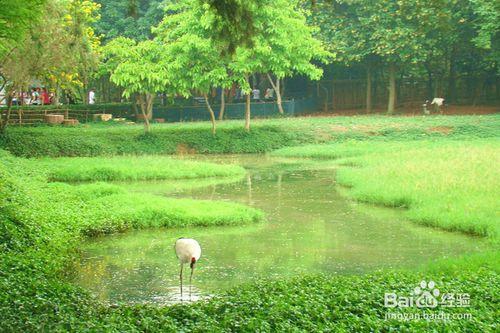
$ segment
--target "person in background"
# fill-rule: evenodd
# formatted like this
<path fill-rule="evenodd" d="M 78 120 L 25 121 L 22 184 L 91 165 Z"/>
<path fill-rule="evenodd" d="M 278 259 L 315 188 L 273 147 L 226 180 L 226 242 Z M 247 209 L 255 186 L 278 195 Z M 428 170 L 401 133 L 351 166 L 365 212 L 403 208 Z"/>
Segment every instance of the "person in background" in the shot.
<path fill-rule="evenodd" d="M 36 88 L 37 96 L 37 105 L 43 105 L 42 95 L 42 91 L 41 88 Z"/>
<path fill-rule="evenodd" d="M 23 104 L 25 105 L 29 105 L 31 101 L 31 97 L 29 91 L 23 91 L 22 94 Z"/>
<path fill-rule="evenodd" d="M 272 100 L 274 97 L 274 89 L 269 87 L 269 88 L 266 89 L 264 97 L 267 100 Z"/>
<path fill-rule="evenodd" d="M 46 105 L 50 104 L 50 100 L 49 95 L 46 88 L 43 88 L 42 91 L 41 95 L 41 99 L 42 105 Z"/>
<path fill-rule="evenodd" d="M 260 91 L 256 86 L 252 91 L 253 99 L 256 100 L 260 100 Z"/>
<path fill-rule="evenodd" d="M 95 104 L 95 93 L 94 89 L 92 89 L 89 91 L 88 98 L 88 104 Z"/>
<path fill-rule="evenodd" d="M 18 98 L 18 94 L 16 90 L 15 89 L 12 93 L 12 96 L 11 105 L 19 105 Z"/>
<path fill-rule="evenodd" d="M 31 99 L 30 104 L 35 105 L 39 105 L 39 93 L 36 88 L 33 88 L 31 94 Z"/>
<path fill-rule="evenodd" d="M 34 87 L 33 89 L 32 87 L 30 96 L 30 100 L 29 104 L 34 105 L 36 104 L 36 91 Z"/>

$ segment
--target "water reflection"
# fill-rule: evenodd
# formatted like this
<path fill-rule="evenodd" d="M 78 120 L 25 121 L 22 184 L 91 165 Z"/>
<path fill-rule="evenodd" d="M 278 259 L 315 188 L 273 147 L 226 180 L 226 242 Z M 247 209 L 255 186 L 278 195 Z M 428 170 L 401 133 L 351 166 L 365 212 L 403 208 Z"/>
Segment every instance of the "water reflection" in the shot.
<path fill-rule="evenodd" d="M 262 167 L 253 161 L 250 173 L 243 179 L 235 183 L 213 184 L 203 187 L 182 187 L 176 192 L 167 191 L 169 196 L 236 201 L 263 209 L 269 218 L 267 223 L 247 226 L 227 227 L 145 230 L 96 239 L 86 244 L 83 250 L 83 259 L 77 267 L 78 275 L 77 282 L 92 291 L 104 301 L 149 302 L 167 304 L 179 301 L 178 275 L 179 267 L 173 249 L 174 241 L 180 237 L 193 237 L 199 241 L 203 249 L 203 255 L 196 268 L 193 281 L 193 299 L 198 299 L 251 280 L 262 277 L 281 278 L 302 273 L 357 274 L 380 268 L 399 267 L 413 267 L 426 261 L 478 250 L 483 244 L 480 240 L 460 235 L 417 226 L 404 220 L 398 211 L 361 205 L 346 199 L 336 191 L 333 170 L 293 170 L 288 164 L 285 168 L 265 161 Z M 161 193 L 161 182 L 151 186 L 155 193 Z M 134 187 L 148 190 L 144 185 Z"/>

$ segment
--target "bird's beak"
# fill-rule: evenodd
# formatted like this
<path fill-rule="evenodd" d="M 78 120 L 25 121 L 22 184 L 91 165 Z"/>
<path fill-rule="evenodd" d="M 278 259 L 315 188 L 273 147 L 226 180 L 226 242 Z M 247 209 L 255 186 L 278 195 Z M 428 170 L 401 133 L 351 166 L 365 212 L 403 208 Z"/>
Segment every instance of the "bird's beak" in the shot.
<path fill-rule="evenodd" d="M 193 259 L 190 264 L 190 268 L 193 269 L 196 262 L 197 261 Z"/>

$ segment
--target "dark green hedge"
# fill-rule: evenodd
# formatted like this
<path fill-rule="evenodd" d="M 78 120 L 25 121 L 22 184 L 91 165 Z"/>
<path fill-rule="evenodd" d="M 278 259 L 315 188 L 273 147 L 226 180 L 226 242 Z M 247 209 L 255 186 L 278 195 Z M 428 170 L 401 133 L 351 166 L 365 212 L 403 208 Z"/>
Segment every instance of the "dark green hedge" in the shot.
<path fill-rule="evenodd" d="M 129 154 L 172 154 L 177 152 L 218 153 L 255 153 L 264 152 L 286 146 L 312 141 L 312 137 L 303 133 L 286 131 L 275 126 L 260 126 L 255 128 L 249 133 L 245 132 L 240 126 L 219 129 L 214 137 L 207 126 L 190 126 L 186 128 L 170 127 L 166 125 L 159 125 L 154 128 L 151 134 L 145 135 L 141 126 L 107 125 L 86 127 L 82 126 L 74 128 L 48 127 L 18 128 L 8 130 L 6 134 L 0 138 L 0 146 L 8 150 L 14 155 L 28 157 L 55 156 L 87 156 Z"/>

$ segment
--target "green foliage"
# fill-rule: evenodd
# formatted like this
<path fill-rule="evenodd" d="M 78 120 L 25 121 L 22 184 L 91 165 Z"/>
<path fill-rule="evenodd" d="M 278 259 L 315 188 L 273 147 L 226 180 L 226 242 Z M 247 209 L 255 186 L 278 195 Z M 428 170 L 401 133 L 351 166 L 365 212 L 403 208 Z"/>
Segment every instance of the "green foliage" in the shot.
<path fill-rule="evenodd" d="M 321 42 L 313 36 L 314 29 L 307 25 L 305 13 L 296 1 L 277 0 L 263 6 L 254 16 L 254 22 L 262 29 L 254 38 L 254 44 L 252 48 L 238 48 L 236 54 L 237 60 L 234 65 L 234 71 L 246 73 L 272 73 L 279 79 L 297 74 L 301 74 L 317 81 L 322 75 L 322 69 L 314 64 L 320 62 L 326 62 L 330 54 L 324 48 Z"/>
<path fill-rule="evenodd" d="M 493 2 L 481 0 L 473 0 L 472 2 L 474 5 L 475 11 L 478 15 L 478 19 L 476 23 L 478 31 L 477 37 L 473 40 L 479 48 L 490 49 L 498 38 L 498 34 L 500 31 L 500 4 L 497 2 Z"/>
<path fill-rule="evenodd" d="M 230 87 L 234 81 L 238 81 L 237 77 L 229 75 L 228 70 L 229 56 L 224 57 L 224 44 L 211 39 L 210 30 L 206 23 L 211 17 L 210 11 L 197 0 L 183 2 L 167 7 L 167 13 L 160 24 L 155 30 L 158 39 L 164 43 L 172 60 L 169 64 L 168 71 L 175 82 L 176 92 L 186 97 L 190 96 L 193 91 L 198 91 L 204 94 L 208 94 L 212 87 Z"/>
<path fill-rule="evenodd" d="M 476 18 L 474 21 L 474 25 L 477 35 L 472 40 L 476 47 L 485 51 L 486 51 L 486 58 L 490 60 L 497 69 L 497 71 L 500 71 L 499 65 L 500 61 L 500 2 L 496 1 L 478 0 L 471 0 L 472 7 Z"/>
<path fill-rule="evenodd" d="M 255 153 L 268 151 L 289 145 L 298 144 L 312 140 L 311 134 L 299 132 L 289 132 L 285 129 L 263 123 L 250 133 L 243 133 L 237 121 L 227 123 L 221 127 L 216 136 L 211 134 L 206 123 L 192 124 L 187 126 L 181 125 L 153 125 L 154 134 L 144 135 L 139 127 L 118 125 L 114 126 L 94 126 L 74 128 L 39 127 L 33 128 L 13 128 L 6 133 L 0 144 L 16 155 L 28 157 L 53 156 L 86 156 L 128 154 L 170 154 L 187 152 L 210 153 Z"/>
<path fill-rule="evenodd" d="M 367 57 L 373 55 L 382 57 L 385 61 L 395 63 L 416 63 L 424 60 L 426 56 L 428 40 L 432 40 L 431 35 L 445 21 L 446 11 L 445 1 L 437 1 L 431 2 L 416 0 L 403 2 L 395 1 L 356 1 L 352 2 L 334 1 L 333 4 L 326 2 L 321 6 L 321 10 L 316 11 L 315 19 L 324 30 L 324 36 L 330 43 L 330 47 L 340 60 L 348 63 L 362 60 Z"/>
<path fill-rule="evenodd" d="M 0 59 L 3 60 L 5 56 L 9 53 L 26 34 L 39 17 L 41 7 L 44 2 L 42 1 L 30 0 L 25 1 L 9 0 L 0 0 L 0 6 L 2 9 L 0 12 Z"/>
<path fill-rule="evenodd" d="M 212 40 L 219 43 L 222 42 L 227 50 L 223 53 L 232 54 L 238 46 L 252 47 L 252 39 L 257 32 L 261 29 L 254 21 L 254 16 L 266 2 L 265 0 L 253 0 L 249 1 L 237 0 L 197 0 L 197 3 L 203 7 L 205 11 L 209 14 L 205 24 L 208 29 Z"/>
<path fill-rule="evenodd" d="M 103 36 L 104 41 L 108 41 L 118 37 L 124 37 L 133 39 L 139 41 L 151 38 L 151 27 L 157 25 L 163 15 L 162 0 L 99 0 L 95 1 L 101 5 L 101 19 L 94 24 L 97 34 Z"/>
<path fill-rule="evenodd" d="M 32 161 L 35 167 L 46 170 L 46 174 L 49 180 L 58 181 L 105 181 L 128 180 L 154 180 L 177 179 L 186 179 L 210 177 L 243 176 L 245 172 L 244 168 L 234 165 L 218 165 L 213 163 L 178 160 L 169 157 L 157 156 L 145 156 L 141 157 L 116 157 L 104 158 L 100 157 L 86 158 L 68 158 L 46 159 Z"/>
<path fill-rule="evenodd" d="M 208 153 L 261 153 L 284 147 L 310 143 L 333 141 L 382 139 L 415 140 L 446 137 L 461 139 L 469 137 L 484 138 L 497 136 L 500 117 L 496 115 L 477 117 L 472 116 L 440 117 L 386 117 L 380 116 L 360 117 L 306 118 L 256 120 L 252 133 L 243 133 L 240 128 L 241 121 L 226 121 L 219 125 L 219 130 L 216 136 L 212 136 L 209 131 L 209 123 L 203 122 L 153 125 L 154 134 L 143 135 L 139 126 L 119 125 L 95 125 L 72 128 L 62 127 L 54 127 L 12 128 L 0 138 L 0 146 L 17 156 L 32 157 L 87 156 L 137 154 L 169 154 L 189 152 Z M 449 133 L 440 131 L 439 128 L 448 129 Z"/>
<path fill-rule="evenodd" d="M 153 94 L 160 91 L 164 91 L 170 82 L 165 71 L 165 66 L 168 61 L 162 45 L 154 41 L 144 41 L 137 43 L 133 40 L 122 37 L 119 37 L 106 45 L 105 51 L 108 56 L 116 63 L 116 67 L 112 69 L 111 81 L 124 88 L 124 96 L 129 97 L 134 93 L 143 94 Z"/>

